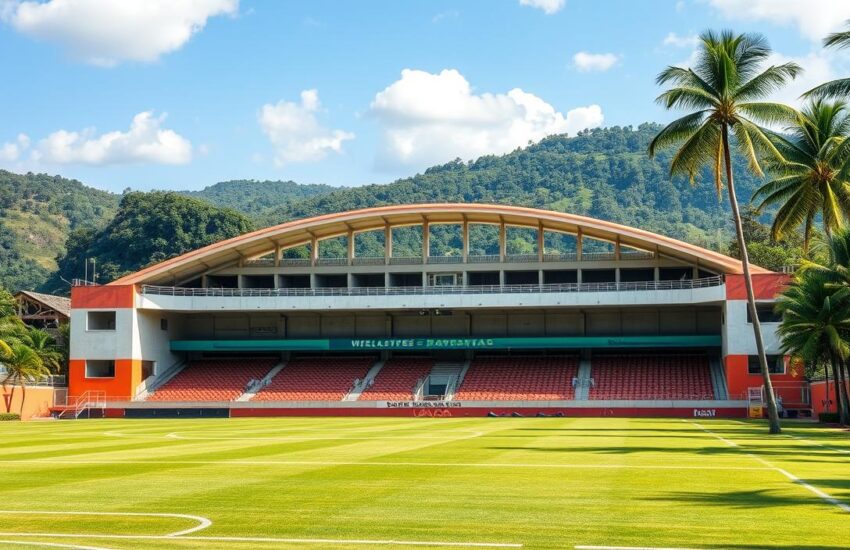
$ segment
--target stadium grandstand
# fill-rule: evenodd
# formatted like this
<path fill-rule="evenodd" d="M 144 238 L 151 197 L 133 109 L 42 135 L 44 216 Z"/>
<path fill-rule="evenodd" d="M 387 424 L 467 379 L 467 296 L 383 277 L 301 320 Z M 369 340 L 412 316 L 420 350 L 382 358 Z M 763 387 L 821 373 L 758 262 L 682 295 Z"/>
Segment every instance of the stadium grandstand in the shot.
<path fill-rule="evenodd" d="M 761 399 L 762 387 L 740 262 L 725 255 L 639 229 L 570 214 L 499 205 L 469 204 L 423 204 L 370 208 L 292 221 L 207 246 L 99 286 L 79 280 L 72 290 L 69 407 L 98 409 L 111 416 L 427 415 L 435 416 L 531 415 L 682 416 L 746 416 Z M 810 409 L 807 383 L 780 353 L 772 302 L 788 276 L 753 267 L 754 285 L 774 382 L 786 415 L 807 415 Z M 393 253 L 394 234 L 414 231 L 422 250 L 416 255 Z M 436 229 L 456 235 L 457 249 L 435 255 L 431 236 Z M 362 238 L 381 243 L 383 255 L 358 255 Z M 338 258 L 321 251 L 327 241 L 343 242 Z M 533 247 L 519 253 L 511 247 L 519 234 Z M 485 233 L 494 236 L 487 246 L 473 240 Z M 294 249 L 307 250 L 307 256 L 293 257 Z"/>

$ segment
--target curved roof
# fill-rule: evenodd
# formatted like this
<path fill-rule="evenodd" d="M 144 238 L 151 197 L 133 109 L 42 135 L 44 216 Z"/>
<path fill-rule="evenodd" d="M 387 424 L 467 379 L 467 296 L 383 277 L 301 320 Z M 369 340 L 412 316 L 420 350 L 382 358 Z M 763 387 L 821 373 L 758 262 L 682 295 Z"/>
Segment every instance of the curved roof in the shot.
<path fill-rule="evenodd" d="M 382 229 L 388 225 L 392 227 L 419 225 L 426 221 L 431 224 L 456 223 L 468 222 L 537 228 L 574 234 L 580 231 L 584 236 L 609 241 L 618 241 L 623 245 L 656 252 L 726 274 L 742 274 L 741 262 L 722 254 L 651 232 L 614 223 L 572 214 L 522 207 L 486 204 L 436 203 L 376 207 L 324 215 L 292 221 L 262 229 L 206 246 L 148 267 L 114 281 L 109 284 L 172 284 L 176 281 L 188 280 L 210 270 L 231 265 L 242 259 L 258 258 L 272 251 L 278 246 L 285 248 L 308 243 L 314 238 L 323 239 L 344 235 L 351 231 L 358 232 Z M 766 273 L 770 271 L 752 265 L 753 273 Z"/>

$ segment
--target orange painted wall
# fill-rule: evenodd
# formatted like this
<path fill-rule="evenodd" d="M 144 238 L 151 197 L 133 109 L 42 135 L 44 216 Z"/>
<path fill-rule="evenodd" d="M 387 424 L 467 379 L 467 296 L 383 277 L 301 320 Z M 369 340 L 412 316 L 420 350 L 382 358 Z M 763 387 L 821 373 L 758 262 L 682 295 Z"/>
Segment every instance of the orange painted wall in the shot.
<path fill-rule="evenodd" d="M 135 296 L 136 294 L 134 285 L 111 285 L 107 286 L 81 286 L 73 287 L 71 291 L 71 307 L 76 309 L 95 308 L 131 308 L 135 306 Z"/>
<path fill-rule="evenodd" d="M 762 378 L 760 374 L 748 374 L 748 355 L 727 355 L 724 359 L 724 365 L 729 395 L 731 399 L 746 399 L 748 388 L 762 386 Z M 791 382 L 798 383 L 804 382 L 804 370 L 798 366 L 791 365 L 786 356 L 786 365 L 785 374 L 774 374 L 770 376 L 773 382 L 782 384 Z"/>
<path fill-rule="evenodd" d="M 87 391 L 103 391 L 106 398 L 116 398 L 129 399 L 134 395 L 135 389 L 141 382 L 141 360 L 131 359 L 116 359 L 115 364 L 115 378 L 85 378 L 85 359 L 71 359 L 69 363 L 68 392 L 69 398 L 81 395 Z"/>
<path fill-rule="evenodd" d="M 836 412 L 835 395 L 835 384 L 831 378 L 828 387 L 825 381 L 811 382 L 811 394 L 812 406 L 816 416 L 827 410 L 827 392 L 829 401 L 829 412 Z M 850 391 L 850 382 L 848 382 L 848 391 Z"/>
<path fill-rule="evenodd" d="M 26 420 L 36 417 L 50 417 L 50 408 L 54 403 L 54 388 L 50 387 L 26 387 L 26 397 L 20 386 L 15 387 L 13 393 L 11 385 L 4 389 L 0 387 L 0 393 L 2 393 L 2 412 L 6 412 L 6 404 L 9 399 L 11 404 L 10 412 L 15 413 L 20 413 L 22 420 Z M 20 408 L 23 401 L 23 410 Z"/>
<path fill-rule="evenodd" d="M 779 273 L 770 273 L 768 274 L 756 274 L 752 275 L 753 283 L 753 287 L 756 299 L 773 299 L 781 292 L 783 288 L 790 280 L 790 275 Z M 726 291 L 727 299 L 732 300 L 747 300 L 746 288 L 743 275 L 730 275 L 726 275 Z"/>

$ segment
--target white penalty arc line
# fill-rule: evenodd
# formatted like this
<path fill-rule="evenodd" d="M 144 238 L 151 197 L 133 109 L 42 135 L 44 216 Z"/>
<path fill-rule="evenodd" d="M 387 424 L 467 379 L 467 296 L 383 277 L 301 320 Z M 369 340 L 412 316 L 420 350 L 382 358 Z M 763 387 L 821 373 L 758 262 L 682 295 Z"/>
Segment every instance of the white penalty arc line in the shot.
<path fill-rule="evenodd" d="M 43 547 L 60 548 L 80 550 L 111 550 L 111 549 L 103 547 L 76 545 L 56 543 L 31 541 L 22 541 L 0 540 L 0 544 L 7 545 L 14 545 L 36 547 Z"/>
<path fill-rule="evenodd" d="M 795 484 L 800 485 L 826 502 L 833 505 L 846 512 L 850 513 L 850 505 L 847 504 L 835 498 L 823 491 L 804 481 L 788 471 L 778 467 L 760 457 L 750 453 L 744 453 L 749 457 L 757 461 L 767 467 L 781 474 Z M 720 440 L 733 447 L 739 447 L 737 444 L 722 437 L 696 422 L 685 420 L 696 426 L 708 434 Z"/>
<path fill-rule="evenodd" d="M 184 519 L 199 522 L 196 526 L 191 528 L 163 535 L 163 537 L 178 537 L 191 534 L 207 528 L 212 525 L 212 521 L 204 517 L 194 515 L 170 513 L 115 512 L 110 512 L 48 511 L 18 510 L 0 510 L 0 515 L 43 515 L 66 516 L 100 516 L 123 517 L 151 517 Z M 2 536 L 8 536 L 13 535 L 13 533 L 8 533 Z"/>
<path fill-rule="evenodd" d="M 521 543 L 475 542 L 430 541 L 381 540 L 361 539 L 291 538 L 257 537 L 199 536 L 145 535 L 108 535 L 86 534 L 48 533 L 0 533 L 1 537 L 31 537 L 124 540 L 183 540 L 207 542 L 242 542 L 263 543 L 361 545 L 374 546 L 415 546 L 438 547 L 483 548 L 523 548 Z"/>
<path fill-rule="evenodd" d="M 508 469 L 512 468 L 531 469 L 535 468 L 550 469 L 623 469 L 646 470 L 695 470 L 742 471 L 759 471 L 775 469 L 775 467 L 696 465 L 651 465 L 629 464 L 561 464 L 539 463 L 471 463 L 433 462 L 367 462 L 345 461 L 279 461 L 223 460 L 219 461 L 199 460 L 85 460 L 61 459 L 61 465 L 123 465 L 127 464 L 144 465 L 201 465 L 242 466 L 350 466 L 373 467 L 450 467 Z M 0 459 L 0 464 L 42 464 L 56 466 L 56 456 L 49 459 Z"/>

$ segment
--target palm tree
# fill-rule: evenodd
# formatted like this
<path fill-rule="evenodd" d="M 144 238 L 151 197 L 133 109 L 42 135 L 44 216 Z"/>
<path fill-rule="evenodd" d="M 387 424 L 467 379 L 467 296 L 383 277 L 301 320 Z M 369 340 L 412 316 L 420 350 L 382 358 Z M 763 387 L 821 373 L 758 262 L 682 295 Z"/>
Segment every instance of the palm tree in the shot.
<path fill-rule="evenodd" d="M 30 328 L 21 338 L 22 343 L 32 349 L 39 357 L 46 368 L 53 372 L 57 372 L 61 369 L 63 360 L 63 353 L 59 348 L 54 338 L 48 332 L 35 328 Z"/>
<path fill-rule="evenodd" d="M 844 97 L 850 96 L 850 78 L 843 78 L 830 81 L 820 85 L 805 93 L 803 97 L 817 98 Z M 840 49 L 850 47 L 850 30 L 846 30 L 828 35 L 823 41 L 824 47 L 828 48 L 833 47 Z M 850 19 L 844 24 L 850 27 Z"/>
<path fill-rule="evenodd" d="M 838 407 L 840 424 L 847 424 L 850 419 L 850 402 L 841 372 L 843 362 L 850 358 L 850 341 L 847 337 L 850 332 L 850 289 L 832 287 L 827 273 L 814 269 L 803 269 L 777 300 L 777 309 L 784 315 L 778 331 L 782 339 L 783 352 L 796 355 L 807 361 L 828 364 L 831 368 L 835 385 L 835 401 Z"/>
<path fill-rule="evenodd" d="M 21 410 L 22 414 L 26 395 L 26 383 L 36 381 L 50 374 L 49 370 L 44 365 L 36 352 L 24 344 L 13 344 L 9 353 L 2 360 L 5 371 L 3 379 L 0 383 L 5 390 L 10 383 L 12 386 L 6 406 L 6 412 L 9 413 L 16 386 L 21 386 L 22 393 Z"/>
<path fill-rule="evenodd" d="M 664 148 L 679 146 L 671 162 L 670 175 L 686 175 L 693 181 L 704 166 L 709 165 L 714 173 L 714 182 L 719 195 L 725 182 L 729 196 L 741 257 L 750 313 L 767 400 L 770 434 L 780 433 L 779 417 L 770 377 L 756 308 L 748 256 L 734 184 L 729 134 L 733 132 L 736 149 L 748 160 L 751 171 L 762 176 L 759 156 L 765 152 L 778 156 L 778 152 L 770 141 L 769 136 L 756 122 L 774 124 L 793 120 L 795 111 L 788 106 L 757 100 L 782 86 L 802 71 L 798 64 L 788 63 L 762 68 L 771 52 L 766 41 L 761 35 L 746 34 L 736 35 L 729 31 L 717 34 L 709 30 L 700 36 L 701 43 L 695 68 L 668 67 L 657 76 L 658 85 L 673 84 L 671 88 L 660 95 L 657 100 L 668 109 L 680 108 L 697 110 L 668 124 L 651 142 L 649 152 L 651 157 Z"/>
<path fill-rule="evenodd" d="M 850 227 L 837 232 L 827 239 L 826 244 L 829 261 L 824 265 L 808 262 L 803 265 L 805 269 L 816 271 L 825 277 L 827 288 L 834 290 L 843 290 L 850 294 Z M 850 374 L 847 370 L 850 366 L 850 358 L 846 357 L 840 360 L 838 372 L 839 378 L 835 382 L 845 389 Z M 844 334 L 845 339 L 850 340 L 850 334 Z M 850 406 L 850 396 L 848 396 L 848 406 Z"/>
<path fill-rule="evenodd" d="M 780 205 L 772 226 L 772 237 L 778 241 L 785 234 L 804 225 L 803 251 L 807 256 L 811 238 L 813 221 L 820 215 L 824 231 L 828 237 L 834 230 L 843 228 L 847 213 L 850 209 L 850 185 L 846 175 L 842 176 L 841 169 L 848 156 L 847 146 L 842 147 L 850 131 L 850 115 L 845 102 L 827 103 L 820 99 L 809 103 L 798 113 L 792 126 L 788 128 L 788 135 L 772 134 L 774 144 L 783 158 L 769 157 L 765 163 L 769 172 L 776 174 L 776 178 L 764 184 L 753 196 L 753 201 L 761 201 L 758 207 L 759 211 L 771 206 Z"/>

